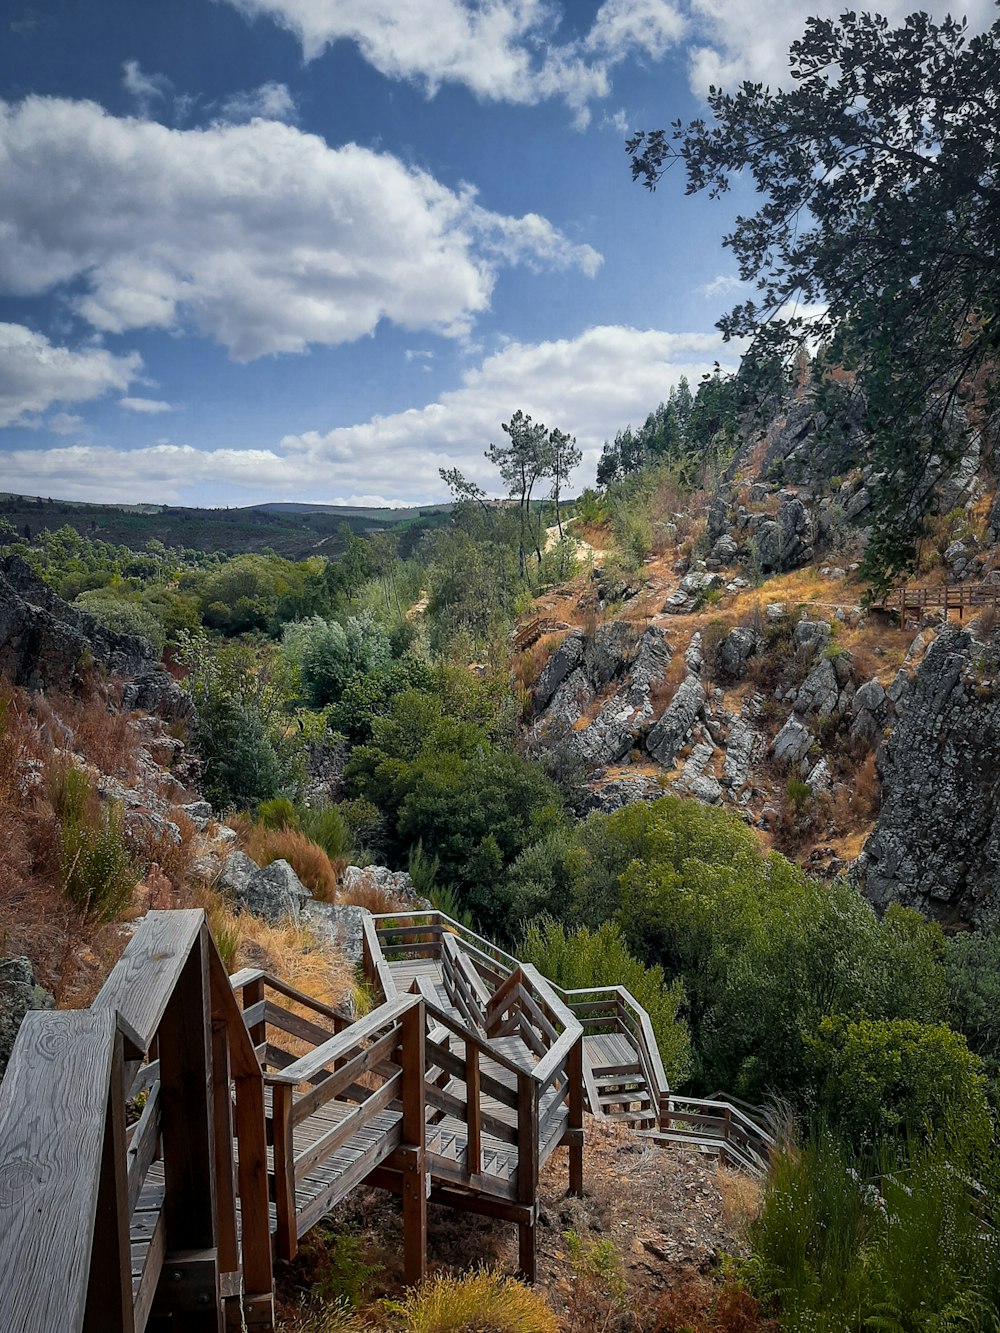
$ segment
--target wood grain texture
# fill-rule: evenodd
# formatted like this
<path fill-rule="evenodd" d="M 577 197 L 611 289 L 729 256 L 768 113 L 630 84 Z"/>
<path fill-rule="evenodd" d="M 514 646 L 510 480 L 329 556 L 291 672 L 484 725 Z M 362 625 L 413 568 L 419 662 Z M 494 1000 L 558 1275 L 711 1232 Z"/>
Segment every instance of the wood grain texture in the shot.
<path fill-rule="evenodd" d="M 22 1023 L 0 1092 L 0 1280 L 3 1284 L 3 1318 L 7 1327 L 20 1333 L 51 1333 L 83 1327 L 117 1026 L 114 1012 L 29 1012 Z"/>

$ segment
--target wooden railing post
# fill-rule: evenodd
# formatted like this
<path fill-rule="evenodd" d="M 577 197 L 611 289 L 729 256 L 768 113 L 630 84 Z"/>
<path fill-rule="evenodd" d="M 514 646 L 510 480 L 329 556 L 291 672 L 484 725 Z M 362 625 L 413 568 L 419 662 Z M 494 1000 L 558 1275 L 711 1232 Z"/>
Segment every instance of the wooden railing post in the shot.
<path fill-rule="evenodd" d="M 479 1175 L 482 1167 L 479 1047 L 473 1040 L 465 1043 L 466 1063 L 467 1151 L 467 1172 L 470 1177 Z"/>
<path fill-rule="evenodd" d="M 273 1328 L 273 1280 L 268 1202 L 264 1088 L 262 1078 L 236 1077 L 236 1126 L 239 1145 L 239 1190 L 241 1205 L 241 1243 L 245 1317 L 248 1328 Z"/>
<path fill-rule="evenodd" d="M 212 1079 L 214 1146 L 216 1169 L 216 1191 L 218 1226 L 218 1261 L 220 1276 L 224 1274 L 235 1275 L 235 1282 L 239 1282 L 240 1259 L 237 1218 L 235 1166 L 233 1148 L 234 1133 L 228 1025 L 224 1016 L 212 1014 Z"/>
<path fill-rule="evenodd" d="M 539 1166 L 538 1121 L 538 1094 L 535 1080 L 530 1073 L 518 1073 L 518 1146 L 517 1189 L 519 1204 L 530 1210 L 528 1220 L 519 1223 L 519 1267 L 525 1282 L 534 1283 L 536 1275 L 536 1242 L 535 1227 Z"/>
<path fill-rule="evenodd" d="M 275 1199 L 277 1218 L 276 1255 L 283 1260 L 292 1260 L 297 1252 L 297 1234 L 294 1151 L 292 1114 L 294 1089 L 292 1084 L 272 1083 L 272 1108 Z"/>
<path fill-rule="evenodd" d="M 582 1196 L 584 1191 L 583 1179 L 584 1151 L 583 1113 L 584 1101 L 583 1037 L 582 1032 L 569 1053 L 567 1064 L 567 1076 L 569 1081 L 568 1098 L 568 1118 L 567 1137 L 569 1156 L 569 1190 L 572 1195 Z"/>
<path fill-rule="evenodd" d="M 265 997 L 264 980 L 258 977 L 244 985 L 242 989 L 242 1007 L 246 1010 L 263 1001 Z M 252 1044 L 256 1047 L 266 1041 L 266 1022 L 262 1020 L 248 1029 Z"/>
<path fill-rule="evenodd" d="M 212 1043 L 208 962 L 209 934 L 204 926 L 189 954 L 167 1006 L 159 1029 L 161 1104 L 165 1192 L 164 1203 L 166 1254 L 153 1315 L 176 1316 L 191 1333 L 221 1333 L 222 1321 L 218 1257 L 218 1209 L 213 1106 Z"/>
<path fill-rule="evenodd" d="M 399 1153 L 402 1169 L 402 1195 L 404 1238 L 404 1278 L 408 1285 L 415 1286 L 426 1277 L 427 1259 L 427 1182 L 425 1156 L 426 1132 L 425 1072 L 426 1068 L 426 1013 L 421 999 L 401 1016 L 402 1052 L 402 1143 Z"/>

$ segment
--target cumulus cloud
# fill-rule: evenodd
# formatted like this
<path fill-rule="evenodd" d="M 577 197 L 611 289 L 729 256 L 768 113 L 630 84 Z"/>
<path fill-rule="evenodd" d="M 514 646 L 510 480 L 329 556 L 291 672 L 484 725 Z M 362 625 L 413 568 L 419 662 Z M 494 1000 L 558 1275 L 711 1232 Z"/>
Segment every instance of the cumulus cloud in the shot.
<path fill-rule="evenodd" d="M 655 59 L 661 59 L 666 51 L 684 37 L 687 27 L 686 20 L 677 7 L 666 0 L 606 0 L 597 13 L 592 29 L 586 39 L 586 49 L 607 53 L 617 61 L 636 50 Z"/>
<path fill-rule="evenodd" d="M 257 88 L 232 94 L 221 102 L 218 120 L 229 123 L 240 123 L 258 118 L 294 123 L 297 119 L 297 106 L 287 86 L 283 83 L 267 82 Z"/>
<path fill-rule="evenodd" d="M 169 402 L 142 397 L 125 396 L 119 400 L 119 406 L 128 411 L 141 414 L 158 414 L 172 411 L 173 407 Z"/>
<path fill-rule="evenodd" d="M 690 74 L 693 91 L 703 95 L 711 85 L 732 90 L 745 79 L 778 87 L 791 87 L 788 60 L 788 48 L 803 33 L 807 17 L 837 18 L 844 11 L 843 3 L 818 3 L 814 0 L 785 0 L 777 5 L 771 0 L 687 0 L 703 40 L 695 42 L 690 53 Z M 983 31 L 997 17 L 993 0 L 930 0 L 919 7 L 940 19 L 951 13 L 956 18 L 967 17 L 973 31 Z M 877 10 L 896 25 L 917 7 L 909 0 L 880 0 Z"/>
<path fill-rule="evenodd" d="M 385 77 L 419 82 L 431 97 L 442 83 L 462 84 L 483 100 L 532 105 L 552 97 L 561 97 L 576 111 L 579 124 L 587 122 L 587 102 L 609 94 L 611 68 L 636 50 L 658 58 L 685 33 L 685 21 L 677 5 L 667 0 L 604 0 L 584 41 L 557 39 L 565 7 L 548 0 L 408 0 L 404 5 L 398 0 L 226 0 L 250 18 L 269 17 L 298 37 L 306 60 L 314 59 L 338 39 L 355 42 L 364 58 Z"/>
<path fill-rule="evenodd" d="M 189 327 L 225 345 L 236 360 L 347 342 L 373 332 L 382 318 L 409 329 L 428 329 L 454 336 L 466 335 L 476 315 L 488 307 L 499 266 L 515 262 L 594 272 L 601 258 L 590 246 L 572 243 L 543 217 L 506 217 L 481 207 L 471 186 L 453 190 L 392 156 L 352 145 L 333 149 L 321 138 L 272 120 L 186 131 L 143 120 L 114 118 L 95 104 L 32 96 L 16 106 L 0 102 L 0 235 L 0 291 L 32 296 L 75 281 L 84 289 L 72 298 L 75 311 L 101 332 Z"/>
<path fill-rule="evenodd" d="M 142 362 L 138 353 L 117 356 L 100 347 L 84 347 L 76 350 L 55 346 L 43 335 L 19 324 L 0 323 L 0 425 L 37 424 L 27 420 L 27 414 L 42 412 L 55 403 L 77 403 L 93 400 L 112 390 L 124 391 L 141 369 Z"/>
<path fill-rule="evenodd" d="M 434 402 L 353 425 L 286 435 L 273 448 L 200 450 L 171 442 L 122 454 L 98 445 L 6 454 L 3 465 L 11 489 L 88 498 L 168 500 L 197 493 L 217 500 L 285 498 L 332 502 L 353 495 L 376 495 L 391 503 L 417 503 L 443 498 L 438 468 L 459 466 L 487 489 L 496 490 L 498 481 L 482 454 L 488 442 L 501 438 L 500 423 L 518 408 L 577 437 L 585 457 L 574 484 L 591 482 L 602 444 L 626 423 L 639 424 L 683 374 L 694 384 L 717 360 L 733 366 L 741 348 L 724 344 L 719 333 L 673 333 L 620 326 L 597 326 L 572 339 L 508 344 L 466 372 L 460 385 Z"/>

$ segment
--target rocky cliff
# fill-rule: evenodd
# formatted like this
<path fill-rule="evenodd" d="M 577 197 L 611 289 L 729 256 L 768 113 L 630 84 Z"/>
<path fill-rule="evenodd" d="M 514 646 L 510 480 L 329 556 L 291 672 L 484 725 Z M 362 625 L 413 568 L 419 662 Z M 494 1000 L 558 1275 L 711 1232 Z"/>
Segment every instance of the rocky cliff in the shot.
<path fill-rule="evenodd" d="M 876 825 L 857 864 L 855 876 L 866 895 L 880 909 L 897 900 L 951 925 L 959 922 L 993 926 L 1000 922 L 1000 634 L 979 638 L 970 631 L 949 625 L 936 636 L 918 671 L 905 709 L 885 747 L 881 763 L 882 805 Z"/>

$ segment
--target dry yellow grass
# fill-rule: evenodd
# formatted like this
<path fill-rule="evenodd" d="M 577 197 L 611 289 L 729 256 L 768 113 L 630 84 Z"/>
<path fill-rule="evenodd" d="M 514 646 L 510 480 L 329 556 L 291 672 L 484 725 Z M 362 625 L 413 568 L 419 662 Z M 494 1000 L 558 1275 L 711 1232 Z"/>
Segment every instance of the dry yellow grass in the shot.
<path fill-rule="evenodd" d="M 762 1186 L 760 1181 L 742 1172 L 731 1170 L 720 1164 L 716 1172 L 716 1183 L 721 1199 L 722 1213 L 727 1223 L 740 1232 L 758 1216 L 762 1200 Z"/>
<path fill-rule="evenodd" d="M 306 925 L 287 920 L 272 924 L 249 913 L 236 912 L 217 892 L 207 889 L 198 894 L 198 904 L 205 909 L 210 927 L 227 965 L 232 971 L 244 967 L 255 967 L 269 972 L 315 999 L 330 1006 L 342 1006 L 354 993 L 355 975 L 353 966 L 335 946 L 320 938 Z"/>
<path fill-rule="evenodd" d="M 396 1308 L 403 1328 L 411 1333 L 559 1333 L 559 1322 L 541 1295 L 514 1279 L 495 1271 L 485 1270 L 465 1277 L 435 1276 L 410 1293 Z"/>

